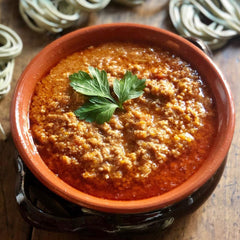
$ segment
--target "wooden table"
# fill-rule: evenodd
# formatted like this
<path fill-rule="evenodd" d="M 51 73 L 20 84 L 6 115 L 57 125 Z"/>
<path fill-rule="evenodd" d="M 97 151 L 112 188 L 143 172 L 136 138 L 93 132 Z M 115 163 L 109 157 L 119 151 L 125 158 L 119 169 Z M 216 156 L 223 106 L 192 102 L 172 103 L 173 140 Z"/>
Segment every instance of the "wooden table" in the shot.
<path fill-rule="evenodd" d="M 233 240 L 240 239 L 240 167 L 239 163 L 240 159 L 240 54 L 240 38 L 232 40 L 226 47 L 214 53 L 213 58 L 214 62 L 220 67 L 231 87 L 234 98 L 236 110 L 236 124 L 235 133 L 228 160 L 223 176 L 215 191 L 205 204 L 193 214 L 176 221 L 172 228 L 163 233 L 156 233 L 145 236 L 122 236 L 121 239 L 159 239 L 181 240 L 200 239 Z M 14 0 L 0 0 L 0 23 L 8 26 L 14 29 L 19 34 L 23 41 L 24 47 L 22 54 L 16 60 L 16 64 L 12 84 L 12 90 L 5 98 L 0 101 L 0 120 L 7 134 L 7 141 L 0 141 L 0 239 L 9 240 L 20 240 L 25 239 L 39 240 L 90 239 L 81 236 L 79 233 L 57 233 L 49 232 L 33 228 L 23 221 L 18 211 L 15 201 L 14 193 L 15 181 L 16 176 L 14 163 L 15 159 L 15 149 L 10 131 L 9 112 L 13 90 L 19 76 L 30 60 L 46 45 L 67 32 L 55 35 L 47 34 L 40 35 L 30 30 L 20 16 L 18 9 L 18 1 Z M 102 23 L 119 22 L 136 22 L 155 26 L 174 31 L 168 15 L 168 1 L 164 0 L 147 0 L 143 5 L 132 9 L 113 4 L 111 4 L 105 9 L 100 12 L 90 14 L 87 25 L 93 25 Z"/>

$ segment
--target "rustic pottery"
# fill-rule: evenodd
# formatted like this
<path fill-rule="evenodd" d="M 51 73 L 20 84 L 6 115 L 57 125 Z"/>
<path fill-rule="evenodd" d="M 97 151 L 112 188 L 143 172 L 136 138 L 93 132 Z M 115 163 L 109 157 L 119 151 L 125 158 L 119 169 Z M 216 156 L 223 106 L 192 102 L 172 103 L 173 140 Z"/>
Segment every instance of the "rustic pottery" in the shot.
<path fill-rule="evenodd" d="M 227 154 L 232 140 L 234 129 L 234 107 L 230 89 L 222 74 L 209 57 L 187 40 L 175 34 L 165 30 L 153 27 L 143 25 L 126 23 L 118 23 L 116 24 L 110 24 L 100 25 L 84 28 L 70 33 L 56 40 L 47 46 L 30 62 L 21 76 L 18 82 L 12 102 L 11 115 L 12 133 L 15 144 L 21 158 L 36 178 L 54 193 L 71 202 L 77 205 L 103 213 L 118 214 L 125 216 L 157 211 L 168 208 L 187 200 L 184 209 L 188 209 L 194 199 L 190 197 L 208 185 L 208 194 L 204 193 L 205 195 L 204 200 L 208 197 L 215 187 L 220 178 L 224 167 Z M 32 95 L 36 84 L 40 79 L 48 73 L 51 68 L 57 64 L 60 60 L 76 51 L 83 49 L 89 46 L 108 41 L 127 41 L 152 44 L 174 53 L 190 63 L 208 83 L 216 100 L 216 104 L 218 115 L 218 127 L 217 135 L 207 159 L 198 171 L 184 183 L 176 188 L 162 195 L 142 200 L 128 201 L 107 200 L 88 195 L 75 189 L 64 182 L 48 169 L 42 160 L 38 153 L 29 130 L 29 126 L 28 113 Z M 208 183 L 212 183 L 211 187 Z M 203 200 L 199 202 L 202 204 Z"/>

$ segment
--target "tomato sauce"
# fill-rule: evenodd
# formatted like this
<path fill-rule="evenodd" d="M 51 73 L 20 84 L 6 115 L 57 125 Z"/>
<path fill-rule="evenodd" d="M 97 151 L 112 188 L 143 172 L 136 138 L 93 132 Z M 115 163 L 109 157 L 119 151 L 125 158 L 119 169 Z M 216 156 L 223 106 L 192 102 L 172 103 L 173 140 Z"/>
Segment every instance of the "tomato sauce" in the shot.
<path fill-rule="evenodd" d="M 180 185 L 196 172 L 205 160 L 215 135 L 217 114 L 214 109 L 214 100 L 208 87 L 198 73 L 187 63 L 171 53 L 163 51 L 159 48 L 128 43 L 120 43 L 114 42 L 91 47 L 71 55 L 61 61 L 37 84 L 30 108 L 30 119 L 31 131 L 38 150 L 44 162 L 57 176 L 67 183 L 83 192 L 99 197 L 107 199 L 130 200 L 146 198 L 162 194 Z M 110 88 L 115 78 L 121 79 L 127 70 L 146 80 L 146 85 L 143 95 L 135 99 L 129 100 L 124 103 L 124 110 L 116 110 L 109 122 L 102 124 L 91 123 L 78 119 L 74 113 L 88 98 L 74 91 L 69 84 L 69 75 L 80 70 L 88 72 L 89 65 L 107 71 Z"/>

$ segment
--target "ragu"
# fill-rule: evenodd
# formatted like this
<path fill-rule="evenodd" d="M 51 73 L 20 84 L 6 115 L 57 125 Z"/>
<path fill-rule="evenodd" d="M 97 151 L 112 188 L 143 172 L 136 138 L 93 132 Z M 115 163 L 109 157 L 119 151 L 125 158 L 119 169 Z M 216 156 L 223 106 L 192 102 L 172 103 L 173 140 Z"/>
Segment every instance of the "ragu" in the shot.
<path fill-rule="evenodd" d="M 31 131 L 40 154 L 47 166 L 60 178 L 72 186 L 86 193 L 106 199 L 129 200 L 146 198 L 162 194 L 180 185 L 197 171 L 206 158 L 216 132 L 217 113 L 214 109 L 214 100 L 204 81 L 190 65 L 172 54 L 151 46 L 113 42 L 97 46 L 93 46 L 82 51 L 73 54 L 60 62 L 37 84 L 31 105 L 30 112 Z M 88 98 L 74 91 L 69 84 L 69 76 L 79 70 L 88 72 L 89 65 L 107 72 L 110 88 L 115 78 L 121 79 L 126 71 L 130 71 L 140 79 L 146 79 L 146 86 L 143 93 L 139 98 L 124 101 L 124 111 L 117 109 L 109 121 L 102 124 L 91 123 L 78 119 L 73 112 L 86 102 Z"/>

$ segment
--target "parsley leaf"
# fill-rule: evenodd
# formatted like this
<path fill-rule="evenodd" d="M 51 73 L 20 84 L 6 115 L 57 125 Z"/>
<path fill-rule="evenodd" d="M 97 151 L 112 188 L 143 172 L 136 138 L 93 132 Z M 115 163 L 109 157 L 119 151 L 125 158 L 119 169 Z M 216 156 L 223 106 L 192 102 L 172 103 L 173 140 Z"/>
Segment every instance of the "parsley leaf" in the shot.
<path fill-rule="evenodd" d="M 82 94 L 88 96 L 93 96 L 104 97 L 109 99 L 115 102 L 110 93 L 109 84 L 109 83 L 107 79 L 107 74 L 104 70 L 100 72 L 97 68 L 89 67 L 89 72 L 91 73 L 92 77 L 87 73 L 86 72 L 80 71 L 77 73 L 72 74 L 69 78 L 71 82 L 70 84 L 73 88 L 73 89 Z"/>
<path fill-rule="evenodd" d="M 145 79 L 138 79 L 137 76 L 128 71 L 125 73 L 124 77 L 120 80 L 115 79 L 113 85 L 113 90 L 116 95 L 118 99 L 116 100 L 111 96 L 110 90 L 109 83 L 107 79 L 107 74 L 104 70 L 100 71 L 96 68 L 90 66 L 89 69 L 91 76 L 87 72 L 80 71 L 69 76 L 70 84 L 74 90 L 84 95 L 89 96 L 89 101 L 84 104 L 78 109 L 74 112 L 77 117 L 82 120 L 85 120 L 89 122 L 95 122 L 101 124 L 110 120 L 117 107 L 123 109 L 123 103 L 127 100 L 139 97 L 143 92 L 144 87 L 145 89 Z"/>
<path fill-rule="evenodd" d="M 93 97 L 88 100 L 90 101 L 86 103 L 81 107 L 74 112 L 77 117 L 81 120 L 85 120 L 88 122 L 95 122 L 99 124 L 109 121 L 118 105 L 112 102 L 105 98 L 99 97 Z"/>
<path fill-rule="evenodd" d="M 114 91 L 117 96 L 118 96 L 119 102 L 119 107 L 122 108 L 122 104 L 127 100 L 136 98 L 143 94 L 143 90 L 145 86 L 145 79 L 138 79 L 137 76 L 132 74 L 131 72 L 127 71 L 124 76 L 120 81 L 116 79 L 115 80 L 113 86 Z"/>

